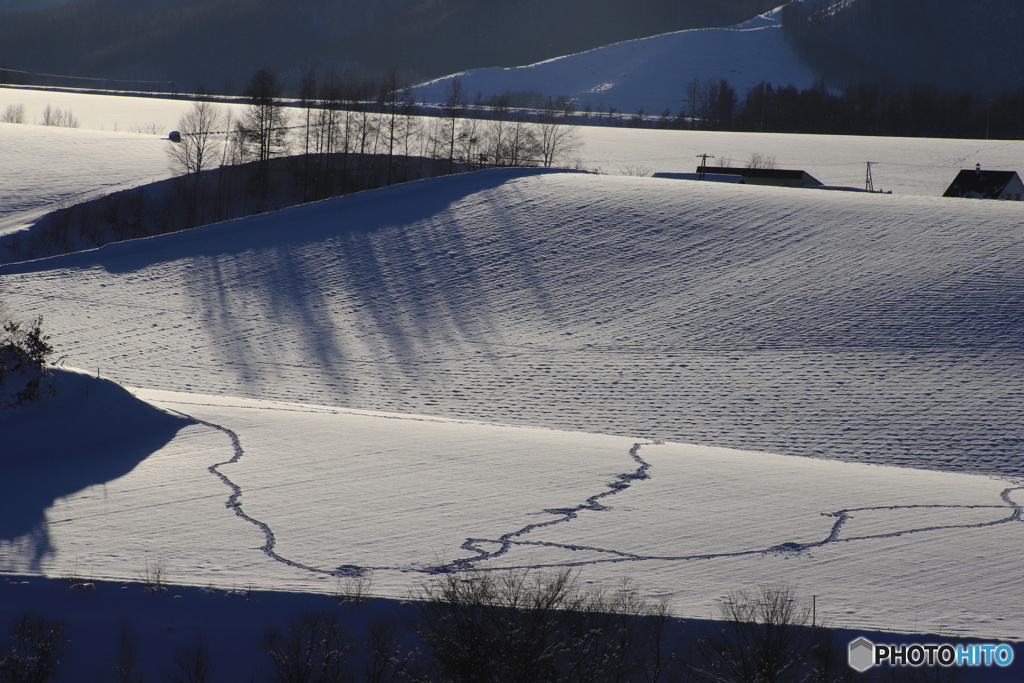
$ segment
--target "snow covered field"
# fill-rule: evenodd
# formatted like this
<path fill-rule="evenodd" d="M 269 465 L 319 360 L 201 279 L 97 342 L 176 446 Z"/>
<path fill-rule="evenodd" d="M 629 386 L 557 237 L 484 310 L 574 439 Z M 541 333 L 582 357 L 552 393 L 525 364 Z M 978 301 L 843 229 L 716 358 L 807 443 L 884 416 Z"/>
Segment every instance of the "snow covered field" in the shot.
<path fill-rule="evenodd" d="M 413 92 L 417 99 L 444 104 L 451 79 L 459 78 L 470 101 L 480 94 L 485 98 L 510 92 L 534 92 L 553 97 L 564 96 L 575 100 L 580 111 L 589 106 L 595 112 L 616 111 L 631 115 L 639 110 L 657 116 L 667 109 L 673 117 L 682 110 L 689 111 L 687 87 L 696 78 L 703 84 L 715 84 L 725 78 L 742 99 L 749 89 L 763 82 L 806 89 L 813 85 L 816 75 L 801 64 L 784 39 L 778 10 L 734 27 L 687 30 L 613 44 L 592 50 L 515 68 L 485 68 L 452 75 L 415 86 Z"/>
<path fill-rule="evenodd" d="M 58 207 L 62 202 L 147 183 L 171 176 L 166 150 L 166 132 L 177 128 L 179 118 L 191 105 L 188 101 L 0 88 L 0 112 L 9 105 L 24 105 L 27 125 L 0 124 L 0 147 L 3 151 L 0 190 L 0 232 L 26 226 L 41 214 Z M 593 126 L 578 128 L 580 147 L 566 160 L 569 165 L 610 174 L 669 172 L 693 172 L 699 164 L 698 155 L 711 154 L 717 164 L 745 166 L 753 154 L 773 158 L 779 168 L 803 169 L 827 185 L 863 188 L 867 161 L 875 162 L 873 173 L 876 189 L 932 197 L 941 196 L 960 169 L 981 164 L 983 168 L 1021 170 L 1024 141 L 860 137 L 626 129 Z M 82 128 L 74 130 L 35 126 L 47 105 L 75 113 Z M 222 110 L 237 117 L 241 105 L 221 104 Z M 124 132 L 143 129 L 159 130 L 159 134 Z"/>
<path fill-rule="evenodd" d="M 63 498 L 45 513 L 48 551 L 39 566 L 19 570 L 125 580 L 153 561 L 162 563 L 173 581 L 199 586 L 256 587 L 318 592 L 333 590 L 335 575 L 372 570 L 374 592 L 401 598 L 435 567 L 581 567 L 584 579 L 613 585 L 618 577 L 631 576 L 652 594 L 669 596 L 685 616 L 714 616 L 716 600 L 736 586 L 780 582 L 796 585 L 802 595 L 817 594 L 819 608 L 844 628 L 932 629 L 955 635 L 1018 636 L 1020 583 L 991 568 L 1019 563 L 1022 488 L 986 477 L 860 465 L 616 437 L 482 424 L 426 417 L 141 390 L 139 396 L 204 422 L 184 429 L 126 476 Z M 211 464 L 242 493 L 237 512 L 223 506 L 234 489 L 206 470 Z"/>
<path fill-rule="evenodd" d="M 715 142 L 738 161 L 757 150 L 842 185 L 809 162 L 825 158 L 854 177 L 865 154 L 887 150 L 906 172 L 895 196 L 732 186 L 596 174 L 501 170 L 413 183 L 191 231 L 0 269 L 0 291 L 15 318 L 42 316 L 66 365 L 82 368 L 61 410 L 93 406 L 75 425 L 65 413 L 0 418 L 5 446 L 35 457 L 0 485 L 6 511 L 0 531 L 0 571 L 132 580 L 153 561 L 181 584 L 329 592 L 337 575 L 373 570 L 375 592 L 401 598 L 436 566 L 579 567 L 585 581 L 611 586 L 626 575 L 688 616 L 709 617 L 721 595 L 763 582 L 792 584 L 841 627 L 1017 638 L 1024 630 L 1023 524 L 1024 365 L 1022 361 L 1024 214 L 1018 204 L 940 199 L 933 190 L 946 170 L 994 157 L 993 168 L 1019 157 L 1021 142 L 891 140 L 585 129 L 584 166 L 643 163 L 655 170 L 691 170 L 693 150 Z M 23 145 L 0 160 L 0 221 L 91 189 L 100 173 L 120 173 L 111 183 L 143 179 L 160 160 L 158 136 L 0 124 L 0 143 Z M 98 373 L 168 413 L 108 398 L 116 388 L 84 381 Z M 78 138 L 106 148 L 92 160 L 55 152 Z M 48 457 L 97 462 L 97 468 L 64 467 L 58 479 Z M 22 157 L 37 148 L 35 166 Z"/>

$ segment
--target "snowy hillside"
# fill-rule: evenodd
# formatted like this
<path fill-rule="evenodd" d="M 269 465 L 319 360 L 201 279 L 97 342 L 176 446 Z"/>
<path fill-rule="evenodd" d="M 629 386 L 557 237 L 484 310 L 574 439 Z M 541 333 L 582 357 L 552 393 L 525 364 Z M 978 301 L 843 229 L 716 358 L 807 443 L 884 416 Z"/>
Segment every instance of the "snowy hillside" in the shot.
<path fill-rule="evenodd" d="M 704 83 L 715 83 L 726 78 L 742 99 L 750 88 L 764 81 L 777 86 L 794 85 L 800 88 L 810 87 L 815 79 L 814 73 L 801 65 L 784 39 L 779 21 L 779 12 L 775 11 L 732 28 L 688 30 L 619 43 L 522 67 L 477 69 L 416 85 L 412 90 L 418 100 L 443 104 L 452 78 L 461 78 L 464 91 L 471 101 L 479 94 L 485 98 L 507 92 L 538 92 L 544 96 L 572 98 L 580 111 L 589 106 L 595 112 L 616 111 L 631 114 L 643 109 L 647 114 L 660 115 L 666 109 L 674 116 L 682 110 L 688 112 L 687 87 L 695 78 Z"/>
<path fill-rule="evenodd" d="M 610 586 L 626 574 L 648 591 L 672 597 L 678 613 L 708 617 L 717 598 L 740 586 L 784 580 L 815 596 L 838 625 L 1008 637 L 1022 633 L 1019 567 L 1022 382 L 1019 206 L 995 203 L 727 186 L 653 179 L 508 170 L 417 182 L 215 226 L 1 269 L 6 299 L 23 316 L 43 314 L 58 351 L 70 363 L 136 388 L 138 397 L 192 419 L 175 424 L 172 440 L 139 450 L 130 472 L 99 485 L 74 488 L 37 507 L 35 531 L 0 539 L 1 570 L 133 579 L 150 561 L 164 564 L 176 583 L 325 591 L 338 575 L 373 570 L 375 591 L 399 597 L 436 567 L 580 567 L 585 580 Z"/>
<path fill-rule="evenodd" d="M 3 151 L 0 167 L 3 171 L 0 181 L 0 232 L 28 225 L 42 215 L 61 206 L 124 188 L 148 183 L 170 176 L 165 144 L 157 136 L 126 133 L 102 133 L 86 130 L 0 123 L 0 147 Z"/>
<path fill-rule="evenodd" d="M 742 164 L 755 152 L 835 185 L 862 185 L 865 160 L 876 161 L 875 180 L 894 196 L 721 185 L 587 173 L 499 170 L 413 183 L 181 233 L 0 268 L 0 297 L 18 320 L 42 315 L 62 366 L 57 399 L 0 417 L 0 574 L 0 616 L 43 607 L 49 616 L 89 614 L 95 602 L 19 582 L 18 574 L 133 581 L 158 566 L 178 585 L 331 593 L 345 577 L 372 575 L 374 594 L 402 598 L 439 568 L 574 567 L 586 584 L 613 589 L 627 575 L 645 592 L 672 598 L 675 614 L 708 618 L 725 594 L 760 583 L 789 584 L 839 627 L 1015 638 L 1024 632 L 1022 547 L 1024 251 L 1021 205 L 938 197 L 961 167 L 1017 168 L 1024 142 L 831 137 L 584 128 L 577 166 L 613 173 L 694 170 L 698 153 Z M 12 229 L 78 195 L 167 176 L 166 134 L 123 132 L 151 125 L 170 130 L 187 103 L 0 89 L 0 107 L 23 102 L 31 119 L 47 104 L 75 111 L 82 130 L 0 123 L 0 228 Z M 229 625 L 244 609 L 210 608 L 194 589 L 137 625 L 140 633 L 202 634 L 253 634 Z M 138 612 L 137 604 L 113 584 L 97 589 L 96 598 Z M 109 616 L 103 631 L 76 637 L 109 648 L 121 618 Z M 309 599 L 273 598 L 279 614 Z"/>
<path fill-rule="evenodd" d="M 702 184 L 665 180 L 519 171 L 491 171 L 468 176 L 407 184 L 181 234 L 2 269 L 7 297 L 25 315 L 44 314 L 69 362 L 135 386 L 499 421 L 958 471 L 1020 475 L 1020 367 L 1022 242 L 1019 205 Z"/>

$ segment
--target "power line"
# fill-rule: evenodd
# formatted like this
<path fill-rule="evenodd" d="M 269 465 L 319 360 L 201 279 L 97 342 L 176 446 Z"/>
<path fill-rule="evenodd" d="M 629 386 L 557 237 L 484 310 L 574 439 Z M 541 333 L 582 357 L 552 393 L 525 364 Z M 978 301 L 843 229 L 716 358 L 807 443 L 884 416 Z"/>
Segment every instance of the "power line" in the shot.
<path fill-rule="evenodd" d="M 35 72 L 5 68 L 0 67 L 0 72 L 10 73 L 50 78 L 69 79 L 83 81 L 114 83 L 153 84 L 168 85 L 175 89 L 176 81 L 156 80 L 140 80 L 86 77 Z"/>

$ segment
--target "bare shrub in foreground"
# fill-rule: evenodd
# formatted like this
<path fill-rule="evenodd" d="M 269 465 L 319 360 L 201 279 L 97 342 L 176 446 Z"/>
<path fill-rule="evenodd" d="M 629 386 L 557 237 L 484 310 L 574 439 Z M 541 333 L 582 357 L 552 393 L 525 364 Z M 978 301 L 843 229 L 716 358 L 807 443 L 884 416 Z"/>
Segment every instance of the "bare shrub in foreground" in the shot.
<path fill-rule="evenodd" d="M 60 620 L 50 620 L 31 612 L 26 612 L 16 623 L 11 633 L 8 647 L 0 651 L 0 681 L 7 683 L 42 683 L 56 676 L 58 666 L 68 641 L 62 636 L 67 624 Z"/>
<path fill-rule="evenodd" d="M 812 680 L 819 681 L 841 680 L 845 672 L 832 661 L 831 635 L 829 629 L 811 623 L 811 605 L 800 604 L 791 588 L 782 586 L 761 585 L 754 591 L 739 591 L 732 593 L 719 604 L 721 623 L 711 628 L 695 643 L 696 660 L 689 668 L 699 681 L 775 682 Z"/>
<path fill-rule="evenodd" d="M 167 568 L 165 563 L 161 561 L 153 561 L 147 560 L 145 567 L 139 572 L 139 578 L 145 592 L 151 594 L 162 593 L 167 591 Z"/>
<path fill-rule="evenodd" d="M 271 629 L 266 632 L 260 643 L 260 650 L 271 659 L 274 671 L 274 680 L 280 683 L 306 683 L 343 680 L 346 669 L 345 662 L 349 649 L 345 639 L 345 631 L 340 625 L 336 614 L 325 612 L 312 612 L 300 615 L 293 619 L 287 632 Z"/>
<path fill-rule="evenodd" d="M 655 606 L 626 581 L 615 591 L 579 588 L 577 573 L 567 569 L 547 574 L 527 570 L 502 572 L 447 572 L 420 590 L 419 634 L 430 651 L 428 678 L 456 681 L 621 681 L 665 679 L 674 659 L 666 628 L 667 605 Z"/>
<path fill-rule="evenodd" d="M 171 683 L 205 683 L 210 680 L 211 664 L 204 640 L 199 638 L 190 645 L 183 645 L 179 647 L 174 656 L 176 670 L 172 673 L 168 673 L 167 678 Z"/>
<path fill-rule="evenodd" d="M 51 338 L 42 331 L 43 318 L 40 316 L 26 326 L 13 321 L 4 322 L 0 339 L 0 409 L 16 408 L 24 404 L 53 394 L 53 387 L 47 385 L 46 380 L 50 375 L 48 360 L 55 349 L 47 342 Z"/>

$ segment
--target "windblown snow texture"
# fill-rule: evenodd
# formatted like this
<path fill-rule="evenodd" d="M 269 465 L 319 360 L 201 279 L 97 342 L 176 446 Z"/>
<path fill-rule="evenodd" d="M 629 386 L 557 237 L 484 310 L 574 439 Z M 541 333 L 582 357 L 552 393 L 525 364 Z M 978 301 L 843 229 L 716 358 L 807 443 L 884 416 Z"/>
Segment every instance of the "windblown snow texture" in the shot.
<path fill-rule="evenodd" d="M 199 230 L 3 269 L 8 298 L 30 314 L 44 313 L 60 350 L 80 366 L 105 368 L 121 384 L 516 423 L 884 464 L 1021 476 L 1024 308 L 1019 207 L 1006 204 L 916 199 L 571 174 L 495 171 L 396 187 Z"/>

